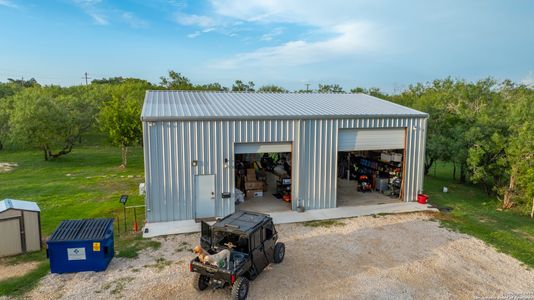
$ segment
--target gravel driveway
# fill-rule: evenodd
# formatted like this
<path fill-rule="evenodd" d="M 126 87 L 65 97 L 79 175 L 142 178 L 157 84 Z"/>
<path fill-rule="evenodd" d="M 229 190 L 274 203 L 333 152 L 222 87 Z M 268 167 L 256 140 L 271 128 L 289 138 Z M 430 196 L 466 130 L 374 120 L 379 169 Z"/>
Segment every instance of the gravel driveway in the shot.
<path fill-rule="evenodd" d="M 332 227 L 307 227 L 301 224 L 289 224 L 277 226 L 282 241 L 286 242 L 286 257 L 282 264 L 269 266 L 251 285 L 249 299 L 439 299 L 501 296 L 512 293 L 534 296 L 534 270 L 528 270 L 515 259 L 498 252 L 475 238 L 443 229 L 428 213 L 414 213 L 373 217 L 363 217 L 341 220 L 345 225 Z M 105 273 L 84 273 L 46 276 L 28 297 L 38 299 L 104 299 L 115 298 L 148 299 L 229 299 L 229 292 L 222 290 L 209 290 L 198 294 L 190 285 L 192 275 L 188 270 L 188 262 L 193 256 L 189 249 L 198 242 L 199 233 L 158 238 L 163 244 L 158 251 L 146 251 L 137 259 L 114 259 Z"/>

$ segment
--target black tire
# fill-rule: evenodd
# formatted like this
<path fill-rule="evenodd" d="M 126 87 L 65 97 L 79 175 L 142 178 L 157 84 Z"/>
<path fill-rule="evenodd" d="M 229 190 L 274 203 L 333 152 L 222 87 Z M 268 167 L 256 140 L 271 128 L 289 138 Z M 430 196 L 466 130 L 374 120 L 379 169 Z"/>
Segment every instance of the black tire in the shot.
<path fill-rule="evenodd" d="M 198 291 L 202 291 L 209 287 L 209 277 L 202 275 L 199 273 L 194 273 L 192 283 L 193 287 Z"/>
<path fill-rule="evenodd" d="M 249 281 L 247 278 L 243 277 L 239 277 L 234 283 L 232 287 L 231 296 L 232 300 L 244 300 L 247 298 L 249 287 Z"/>
<path fill-rule="evenodd" d="M 273 262 L 278 264 L 282 262 L 285 256 L 285 244 L 283 243 L 276 243 L 274 249 L 274 257 Z"/>
<path fill-rule="evenodd" d="M 251 268 L 246 274 L 246 278 L 250 280 L 248 281 L 254 281 L 257 277 L 258 275 L 255 269 L 253 268 L 255 267 L 251 267 Z"/>

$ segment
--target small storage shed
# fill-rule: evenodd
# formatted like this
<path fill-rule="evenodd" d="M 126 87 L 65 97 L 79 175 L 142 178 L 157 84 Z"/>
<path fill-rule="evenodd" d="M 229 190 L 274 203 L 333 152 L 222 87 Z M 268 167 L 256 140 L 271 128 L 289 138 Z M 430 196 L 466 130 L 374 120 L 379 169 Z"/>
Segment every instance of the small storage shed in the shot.
<path fill-rule="evenodd" d="M 14 255 L 29 252 L 41 250 L 40 210 L 38 205 L 34 202 L 10 199 L 5 199 L 0 202 L 0 257 Z"/>
<path fill-rule="evenodd" d="M 66 273 L 88 271 L 104 271 L 107 267 L 114 255 L 113 219 L 85 219 L 81 220 L 63 220 L 47 241 L 47 254 L 49 258 L 51 271 L 53 273 Z"/>

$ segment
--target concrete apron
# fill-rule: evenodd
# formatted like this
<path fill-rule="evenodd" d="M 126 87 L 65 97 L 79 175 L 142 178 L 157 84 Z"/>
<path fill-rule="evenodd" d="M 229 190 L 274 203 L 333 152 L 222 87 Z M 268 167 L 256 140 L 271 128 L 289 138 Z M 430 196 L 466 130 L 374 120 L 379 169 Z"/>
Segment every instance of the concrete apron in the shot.
<path fill-rule="evenodd" d="M 336 219 L 363 216 L 377 214 L 390 214 L 412 212 L 429 211 L 438 212 L 437 208 L 432 208 L 427 204 L 420 204 L 416 202 L 403 202 L 401 203 L 393 203 L 373 205 L 355 206 L 346 206 L 328 209 L 318 209 L 301 212 L 292 211 L 276 212 L 270 213 L 275 224 L 281 224 L 302 222 L 319 220 Z M 143 237 L 148 238 L 166 235 L 200 232 L 200 223 L 197 223 L 193 220 L 186 220 L 182 221 L 161 222 L 151 223 L 146 223 L 143 229 Z M 149 229 L 146 234 L 145 229 Z M 207 222 L 212 224 L 215 222 Z"/>

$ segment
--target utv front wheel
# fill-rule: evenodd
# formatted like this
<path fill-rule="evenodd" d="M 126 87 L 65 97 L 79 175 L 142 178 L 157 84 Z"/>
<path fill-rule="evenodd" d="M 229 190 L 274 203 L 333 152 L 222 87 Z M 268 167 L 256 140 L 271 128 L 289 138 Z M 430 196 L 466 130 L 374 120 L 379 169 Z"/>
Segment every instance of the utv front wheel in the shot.
<path fill-rule="evenodd" d="M 231 296 L 233 300 L 244 300 L 247 298 L 249 287 L 249 280 L 244 277 L 239 277 L 234 283 L 232 289 Z"/>
<path fill-rule="evenodd" d="M 277 243 L 275 244 L 274 253 L 274 263 L 280 263 L 283 261 L 285 254 L 285 244 L 283 243 Z"/>
<path fill-rule="evenodd" d="M 206 289 L 209 285 L 209 277 L 202 275 L 198 273 L 194 273 L 192 283 L 193 287 L 198 291 L 202 291 Z"/>

